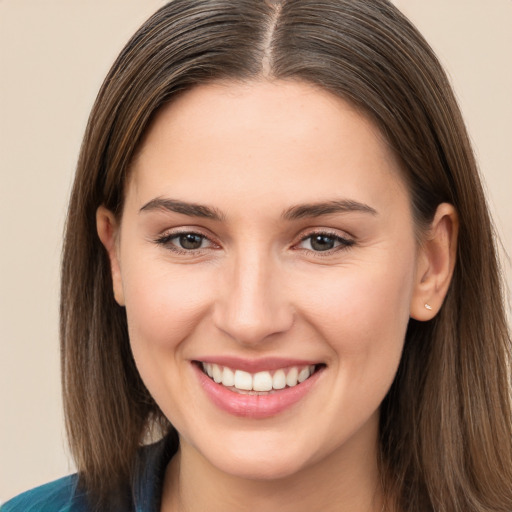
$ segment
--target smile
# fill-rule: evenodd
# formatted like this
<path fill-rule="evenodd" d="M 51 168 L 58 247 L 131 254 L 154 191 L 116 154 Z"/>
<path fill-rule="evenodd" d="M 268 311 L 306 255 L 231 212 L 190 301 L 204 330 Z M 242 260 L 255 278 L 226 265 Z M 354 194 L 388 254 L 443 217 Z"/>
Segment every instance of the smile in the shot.
<path fill-rule="evenodd" d="M 272 417 L 282 413 L 296 404 L 301 403 L 310 393 L 325 372 L 326 364 L 306 364 L 302 362 L 288 362 L 273 360 L 254 362 L 224 358 L 221 365 L 221 361 L 194 361 L 193 368 L 199 383 L 209 401 L 215 406 L 223 411 L 236 416 L 253 419 L 263 419 Z"/>
<path fill-rule="evenodd" d="M 272 392 L 294 387 L 310 378 L 316 370 L 316 365 L 299 366 L 295 366 L 268 371 L 262 371 L 255 373 L 251 373 L 238 369 L 234 369 L 216 364 L 203 362 L 201 365 L 203 372 L 216 383 L 230 389 L 235 392 L 246 394 L 255 394 Z"/>

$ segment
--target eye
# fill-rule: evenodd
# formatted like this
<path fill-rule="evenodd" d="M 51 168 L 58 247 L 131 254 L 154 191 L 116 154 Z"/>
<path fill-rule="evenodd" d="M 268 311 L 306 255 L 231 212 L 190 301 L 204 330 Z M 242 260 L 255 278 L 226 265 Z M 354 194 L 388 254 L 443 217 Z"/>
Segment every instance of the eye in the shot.
<path fill-rule="evenodd" d="M 166 234 L 156 240 L 156 243 L 165 247 L 174 252 L 181 253 L 193 252 L 212 247 L 215 247 L 215 244 L 205 236 L 201 234 L 193 232 L 180 232 L 178 233 L 172 233 Z"/>
<path fill-rule="evenodd" d="M 184 233 L 186 234 L 181 234 L 177 236 L 173 239 L 178 243 L 181 248 L 188 250 L 195 250 L 200 249 L 205 239 L 200 235 L 193 233 Z"/>
<path fill-rule="evenodd" d="M 299 248 L 315 252 L 327 252 L 352 246 L 355 242 L 352 240 L 344 238 L 336 234 L 319 232 L 310 234 L 302 239 L 298 245 Z"/>

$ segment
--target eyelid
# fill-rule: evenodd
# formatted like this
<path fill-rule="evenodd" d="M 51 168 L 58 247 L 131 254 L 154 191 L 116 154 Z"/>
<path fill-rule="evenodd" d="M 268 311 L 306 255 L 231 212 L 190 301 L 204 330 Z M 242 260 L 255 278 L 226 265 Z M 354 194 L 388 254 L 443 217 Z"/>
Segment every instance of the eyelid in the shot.
<path fill-rule="evenodd" d="M 332 229 L 312 228 L 301 235 L 297 242 L 294 243 L 292 247 L 296 250 L 301 250 L 319 257 L 331 255 L 336 252 L 346 250 L 355 245 L 356 241 L 353 236 L 343 236 L 347 234 L 342 234 Z M 310 249 L 300 248 L 297 247 L 299 244 L 316 235 L 323 235 L 334 239 L 339 242 L 340 242 L 338 246 L 324 251 L 315 251 Z"/>
<path fill-rule="evenodd" d="M 301 234 L 297 236 L 299 242 L 311 236 L 316 235 L 325 235 L 340 239 L 346 241 L 355 242 L 355 237 L 346 231 L 333 228 L 323 227 L 312 227 L 301 230 Z"/>
<path fill-rule="evenodd" d="M 175 253 L 192 255 L 197 254 L 212 248 L 216 249 L 220 248 L 220 244 L 214 241 L 210 235 L 204 233 L 202 229 L 190 226 L 184 226 L 177 228 L 169 229 L 158 235 L 153 240 L 153 242 Z M 171 243 L 171 240 L 177 238 L 181 235 L 185 235 L 190 234 L 199 236 L 208 241 L 210 245 L 210 247 L 194 249 L 184 249 Z"/>

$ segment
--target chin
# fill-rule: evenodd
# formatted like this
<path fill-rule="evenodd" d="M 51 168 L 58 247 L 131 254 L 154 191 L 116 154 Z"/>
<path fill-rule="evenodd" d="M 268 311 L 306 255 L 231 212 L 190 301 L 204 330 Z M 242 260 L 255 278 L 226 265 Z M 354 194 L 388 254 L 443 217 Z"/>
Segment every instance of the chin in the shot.
<path fill-rule="evenodd" d="M 284 479 L 300 472 L 304 468 L 304 463 L 296 460 L 289 460 L 281 456 L 281 454 L 277 454 L 271 457 L 267 457 L 263 458 L 259 457 L 249 458 L 248 456 L 220 460 L 215 461 L 215 466 L 222 472 L 241 479 L 252 480 L 271 481 Z"/>
<path fill-rule="evenodd" d="M 206 447 L 196 447 L 201 455 L 213 466 L 223 473 L 236 477 L 249 480 L 275 480 L 284 479 L 300 472 L 310 463 L 313 457 L 309 457 L 310 450 L 306 450 L 302 444 L 295 439 L 291 443 L 288 435 L 288 443 L 278 439 L 265 439 L 265 435 L 260 434 L 257 438 L 247 439 L 252 436 L 240 436 L 244 439 L 222 441 Z"/>

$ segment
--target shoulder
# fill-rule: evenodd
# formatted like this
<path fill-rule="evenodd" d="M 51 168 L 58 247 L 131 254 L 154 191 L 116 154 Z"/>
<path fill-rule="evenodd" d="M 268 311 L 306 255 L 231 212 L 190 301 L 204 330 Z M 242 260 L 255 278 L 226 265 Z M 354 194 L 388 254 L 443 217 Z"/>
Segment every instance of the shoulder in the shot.
<path fill-rule="evenodd" d="M 131 510 L 150 512 L 157 512 L 160 508 L 161 495 L 166 468 L 169 461 L 178 449 L 178 439 L 175 431 L 171 431 L 168 435 L 158 442 L 141 448 L 138 452 L 134 469 L 133 479 L 126 492 L 113 493 L 108 506 L 108 512 Z M 0 512 L 92 512 L 87 493 L 82 490 L 77 490 L 78 478 L 76 473 L 28 491 L 15 497 L 0 507 Z"/>
<path fill-rule="evenodd" d="M 71 475 L 30 490 L 19 495 L 10 500 L 0 507 L 0 512 L 88 512 L 86 501 L 84 495 L 76 492 L 77 482 L 77 475 Z"/>

